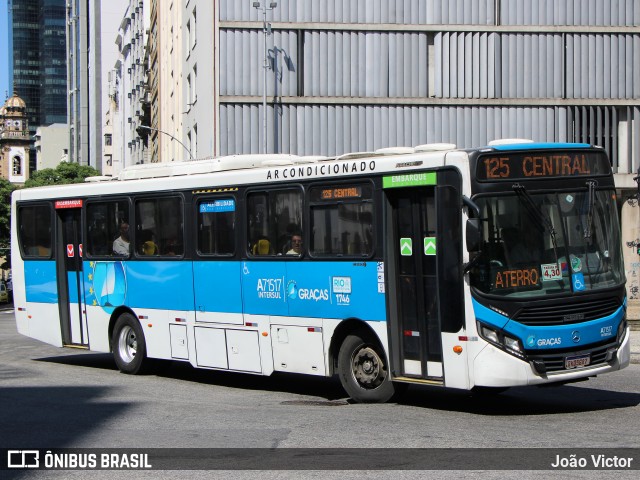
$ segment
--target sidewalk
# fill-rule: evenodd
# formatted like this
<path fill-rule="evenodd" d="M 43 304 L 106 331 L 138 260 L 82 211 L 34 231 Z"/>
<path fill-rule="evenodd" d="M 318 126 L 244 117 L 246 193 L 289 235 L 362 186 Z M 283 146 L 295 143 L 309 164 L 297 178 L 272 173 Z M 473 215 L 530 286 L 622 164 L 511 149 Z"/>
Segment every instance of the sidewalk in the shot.
<path fill-rule="evenodd" d="M 640 364 L 640 321 L 631 321 L 629 322 L 631 329 L 630 334 L 630 339 L 631 363 Z"/>

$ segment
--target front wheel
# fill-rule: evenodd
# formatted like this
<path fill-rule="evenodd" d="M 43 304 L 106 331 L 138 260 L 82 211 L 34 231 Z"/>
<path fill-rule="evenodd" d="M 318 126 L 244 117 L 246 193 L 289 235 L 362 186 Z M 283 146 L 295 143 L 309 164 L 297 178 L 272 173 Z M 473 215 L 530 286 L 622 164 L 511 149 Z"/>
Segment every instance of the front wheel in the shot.
<path fill-rule="evenodd" d="M 113 332 L 111 345 L 115 361 L 120 371 L 129 374 L 141 374 L 147 371 L 151 360 L 146 358 L 146 345 L 144 335 L 141 326 L 135 317 L 128 313 L 124 313 L 117 319 Z"/>
<path fill-rule="evenodd" d="M 390 379 L 389 369 L 382 349 L 372 335 L 363 331 L 358 331 L 347 336 L 341 345 L 338 355 L 338 366 L 340 381 L 347 394 L 355 401 L 365 403 L 383 403 L 391 399 L 396 392 L 394 384 Z"/>

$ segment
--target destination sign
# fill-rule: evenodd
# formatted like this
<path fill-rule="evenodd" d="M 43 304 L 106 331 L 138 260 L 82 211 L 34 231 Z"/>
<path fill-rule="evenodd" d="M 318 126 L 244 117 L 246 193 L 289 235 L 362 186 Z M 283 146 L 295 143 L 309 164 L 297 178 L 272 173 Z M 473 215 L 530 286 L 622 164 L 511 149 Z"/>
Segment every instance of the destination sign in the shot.
<path fill-rule="evenodd" d="M 537 267 L 525 267 L 527 268 L 498 269 L 495 273 L 492 289 L 494 290 L 515 289 L 537 289 L 541 287 L 540 278 L 540 273 Z"/>
<path fill-rule="evenodd" d="M 313 187 L 310 191 L 310 202 L 338 202 L 347 200 L 364 199 L 369 199 L 372 195 L 372 186 L 369 184 L 364 184 L 359 184 L 330 185 L 319 187 Z"/>
<path fill-rule="evenodd" d="M 361 191 L 361 187 L 357 186 L 353 186 L 351 187 L 344 187 L 323 189 L 321 193 L 321 199 L 326 200 L 332 199 L 351 198 L 360 198 L 362 195 Z"/>
<path fill-rule="evenodd" d="M 491 181 L 567 177 L 590 177 L 609 174 L 611 169 L 608 159 L 603 153 L 595 152 L 565 151 L 548 151 L 526 152 L 499 152 L 482 156 L 478 159 L 477 174 L 477 180 Z"/>

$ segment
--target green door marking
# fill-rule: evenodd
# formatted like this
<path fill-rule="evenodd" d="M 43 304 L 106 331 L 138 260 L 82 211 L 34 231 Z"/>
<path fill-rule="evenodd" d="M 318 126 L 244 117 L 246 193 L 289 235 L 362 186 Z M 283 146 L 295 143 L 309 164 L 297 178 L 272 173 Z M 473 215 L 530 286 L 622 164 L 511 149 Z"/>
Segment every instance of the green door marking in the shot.
<path fill-rule="evenodd" d="M 401 238 L 400 241 L 400 252 L 402 256 L 411 256 L 412 254 L 412 239 L 410 238 Z"/>
<path fill-rule="evenodd" d="M 437 185 L 437 177 L 435 172 L 421 172 L 419 173 L 411 173 L 387 176 L 383 177 L 383 188 L 391 188 L 404 187 L 428 185 Z"/>
<path fill-rule="evenodd" d="M 436 237 L 424 237 L 424 254 L 427 255 L 436 255 L 436 247 L 437 243 L 436 241 Z"/>

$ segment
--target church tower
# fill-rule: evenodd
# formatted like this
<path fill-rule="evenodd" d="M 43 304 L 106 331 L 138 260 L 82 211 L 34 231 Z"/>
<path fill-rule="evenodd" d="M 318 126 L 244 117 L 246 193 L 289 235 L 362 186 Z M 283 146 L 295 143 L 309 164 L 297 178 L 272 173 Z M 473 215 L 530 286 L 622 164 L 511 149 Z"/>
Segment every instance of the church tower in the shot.
<path fill-rule="evenodd" d="M 25 103 L 15 92 L 12 97 L 8 98 L 0 110 L 0 177 L 7 179 L 12 183 L 24 183 L 29 177 L 29 154 L 30 142 L 26 107 Z"/>

